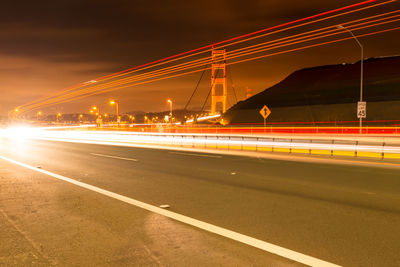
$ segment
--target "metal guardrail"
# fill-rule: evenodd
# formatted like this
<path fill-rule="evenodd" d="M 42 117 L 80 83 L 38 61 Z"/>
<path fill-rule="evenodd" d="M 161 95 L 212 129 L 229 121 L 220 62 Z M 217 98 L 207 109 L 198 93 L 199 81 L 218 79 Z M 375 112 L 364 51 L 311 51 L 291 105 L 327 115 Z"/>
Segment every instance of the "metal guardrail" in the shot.
<path fill-rule="evenodd" d="M 195 136 L 170 135 L 168 139 L 162 140 L 163 144 L 186 147 L 201 148 L 209 148 L 235 150 L 241 150 L 267 152 L 279 152 L 309 154 L 321 154 L 335 156 L 335 155 L 361 157 L 388 158 L 400 158 L 400 147 L 388 144 L 384 142 L 370 142 L 355 140 L 341 140 L 299 139 L 252 137 L 224 136 L 218 135 L 212 136 L 208 135 L 202 136 Z M 159 141 L 160 135 L 152 136 Z"/>
<path fill-rule="evenodd" d="M 360 134 L 360 127 L 344 126 L 273 126 L 271 125 L 266 127 L 258 126 L 232 126 L 199 125 L 185 126 L 153 124 L 131 124 L 126 127 L 120 127 L 118 128 L 112 125 L 103 125 L 104 129 L 109 129 L 154 133 L 160 132 L 161 133 L 190 133 L 213 134 L 245 134 L 249 135 L 282 134 L 308 134 L 321 135 L 326 134 L 345 135 Z M 378 134 L 400 135 L 400 126 L 394 126 L 387 127 L 381 126 L 366 126 L 361 129 L 361 134 L 367 135 Z"/>
<path fill-rule="evenodd" d="M 339 156 L 367 157 L 380 158 L 400 159 L 400 144 L 398 139 L 392 142 L 362 138 L 327 138 L 321 139 L 313 136 L 308 138 L 288 138 L 284 136 L 278 137 L 240 136 L 236 135 L 194 134 L 139 133 L 131 132 L 93 131 L 66 131 L 58 132 L 46 131 L 44 138 L 62 139 L 120 143 L 161 145 L 198 148 L 199 149 L 220 149 L 265 152 L 276 152 Z"/>

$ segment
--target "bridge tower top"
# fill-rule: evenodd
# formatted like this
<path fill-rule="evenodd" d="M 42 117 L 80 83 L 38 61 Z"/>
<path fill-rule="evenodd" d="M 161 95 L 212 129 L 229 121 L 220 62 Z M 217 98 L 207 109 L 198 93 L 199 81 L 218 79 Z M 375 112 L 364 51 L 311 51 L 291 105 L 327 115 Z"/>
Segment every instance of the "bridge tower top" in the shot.
<path fill-rule="evenodd" d="M 212 49 L 211 64 L 211 113 L 214 114 L 219 111 L 226 112 L 227 106 L 227 88 L 226 65 L 226 49 Z M 222 109 L 218 110 L 217 106 L 220 102 L 222 105 Z"/>

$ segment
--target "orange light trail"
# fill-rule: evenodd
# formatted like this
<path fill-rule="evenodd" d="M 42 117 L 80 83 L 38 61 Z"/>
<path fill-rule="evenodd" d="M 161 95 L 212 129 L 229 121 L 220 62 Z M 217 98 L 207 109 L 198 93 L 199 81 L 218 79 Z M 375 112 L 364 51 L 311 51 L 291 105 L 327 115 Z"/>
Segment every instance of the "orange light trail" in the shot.
<path fill-rule="evenodd" d="M 193 69 L 200 67 L 211 61 L 209 56 L 172 66 L 121 79 L 116 80 L 101 84 L 92 85 L 87 83 L 81 83 L 78 87 L 73 87 L 56 94 L 54 98 L 46 97 L 44 101 L 37 100 L 32 102 L 19 107 L 21 111 L 19 114 L 25 113 L 38 108 L 79 99 L 90 96 L 124 88 L 148 83 L 181 76 L 209 69 L 208 67 L 194 70 Z M 325 30 L 335 27 L 335 25 L 270 41 L 234 50 L 227 53 L 227 59 L 232 59 L 283 47 L 344 33 L 338 29 Z M 399 19 L 372 24 L 371 23 L 397 17 L 398 15 L 378 19 L 355 24 L 354 23 L 399 12 L 399 10 L 394 11 L 369 17 L 342 23 L 340 24 L 347 25 L 352 30 L 358 30 L 397 21 Z M 182 56 L 184 57 L 170 59 L 169 61 L 159 62 L 154 65 L 148 65 L 141 69 L 135 69 L 128 72 L 105 76 L 101 79 L 97 79 L 95 83 L 99 83 L 106 80 L 113 79 L 135 72 L 161 65 L 210 51 L 205 51 L 197 52 L 194 54 Z M 265 57 L 291 52 L 317 46 L 341 41 L 351 39 L 351 37 L 298 48 L 281 51 L 274 53 L 240 60 L 228 63 L 230 65 L 240 63 Z M 302 24 L 293 26 L 275 31 L 266 33 L 261 36 L 254 36 L 218 47 L 220 48 L 228 46 L 275 33 L 309 24 L 317 22 L 311 21 Z M 318 19 L 317 21 L 325 20 L 331 18 L 377 6 L 393 2 L 397 0 L 391 0 L 371 6 L 369 6 L 324 18 Z M 193 70 L 172 75 L 169 74 L 192 69 Z M 387 30 L 371 33 L 374 34 L 387 32 Z M 365 35 L 357 35 L 360 37 L 370 35 L 370 33 Z M 86 87 L 78 91 L 79 87 Z M 361 25 L 366 25 L 362 27 L 356 27 Z M 64 93 L 74 91 L 67 94 Z M 164 77 L 159 76 L 169 75 Z M 141 80 L 151 79 L 146 81 Z M 396 28 L 389 30 L 395 30 Z"/>
<path fill-rule="evenodd" d="M 177 77 L 204 70 L 210 68 L 204 68 L 197 70 L 186 72 L 182 74 L 178 74 L 160 78 L 155 78 L 155 77 L 197 67 L 205 64 L 202 61 L 201 64 L 190 65 L 181 67 L 166 71 L 156 73 L 155 75 L 149 74 L 145 74 L 138 76 L 127 78 L 101 85 L 91 87 L 75 93 L 80 95 L 70 95 L 64 96 L 54 99 L 49 103 L 43 102 L 34 106 L 30 109 L 24 112 L 31 110 L 40 106 L 41 107 L 57 103 L 62 103 L 63 100 L 75 99 L 80 99 L 80 96 L 86 97 L 92 95 L 98 94 L 137 85 L 144 84 L 156 81 Z M 236 51 L 232 51 L 227 58 L 231 59 L 245 56 L 261 52 L 308 41 L 344 33 L 338 29 L 326 31 L 332 33 L 328 34 L 318 33 L 312 35 L 293 39 L 297 42 L 290 42 L 286 41 L 277 43 L 282 45 L 276 46 L 267 46 L 259 47 L 248 52 L 234 53 Z M 293 49 L 281 51 L 276 53 L 264 55 L 229 63 L 227 64 L 230 65 L 269 56 L 305 49 L 301 47 Z M 361 25 L 372 22 L 365 22 L 358 24 L 352 25 L 348 28 L 352 30 L 358 30 L 371 27 L 393 22 L 397 21 L 400 19 L 395 19 L 360 27 L 354 27 L 358 25 Z M 115 86 L 127 84 L 129 82 L 138 81 L 145 79 L 153 79 L 151 80 L 127 85 L 115 88 L 110 88 L 110 86 Z M 351 38 L 346 38 L 322 43 L 322 45 L 334 42 L 351 39 Z M 307 46 L 306 48 L 317 46 L 321 44 L 313 44 L 315 45 Z M 384 19 L 373 20 L 376 21 L 383 20 L 388 18 L 382 18 Z M 336 26 L 325 27 L 327 28 L 331 28 Z M 92 91 L 97 89 L 102 91 Z M 389 18 L 400 16 L 396 15 Z M 358 35 L 361 37 L 367 35 Z M 315 36 L 317 37 L 309 38 L 311 36 Z M 281 39 L 287 39 L 286 37 Z M 305 35 L 303 34 L 297 34 L 300 35 Z M 275 41 L 271 41 L 270 43 Z"/>
<path fill-rule="evenodd" d="M 81 99 L 90 96 L 124 88 L 140 85 L 172 78 L 179 77 L 190 74 L 210 69 L 210 67 L 207 68 L 201 69 L 182 73 L 165 77 L 160 78 L 148 81 L 141 82 L 133 84 L 110 89 L 104 90 L 100 92 L 95 92 L 89 93 L 85 95 L 77 96 L 72 99 L 68 101 Z M 250 58 L 229 63 L 226 65 L 231 65 L 258 59 L 282 54 L 301 50 L 305 49 L 324 45 L 333 43 L 352 39 L 352 37 L 347 37 L 341 39 L 310 45 L 297 48 L 278 52 L 260 56 Z M 400 27 L 396 27 L 394 28 L 388 29 L 374 32 L 360 35 L 356 35 L 356 37 L 361 37 L 368 36 L 381 33 L 400 29 Z M 60 99 L 60 102 L 47 104 L 42 106 L 48 106 L 56 104 L 66 102 Z"/>
<path fill-rule="evenodd" d="M 135 72 L 176 61 L 210 51 L 212 47 L 225 47 L 269 35 L 279 32 L 288 30 L 337 17 L 356 12 L 376 7 L 398 1 L 396 0 L 390 0 L 384 2 L 371 5 L 341 13 L 318 19 L 292 26 L 289 25 L 330 14 L 360 6 L 372 3 L 377 1 L 366 1 L 352 5 L 337 9 L 322 13 L 302 19 L 286 23 L 259 31 L 237 37 L 227 40 L 208 46 L 186 52 L 160 60 L 152 62 L 116 73 L 94 79 L 96 81 L 102 81 L 115 78 Z M 20 107 L 28 106 L 33 103 L 47 99 L 52 97 L 87 86 L 86 81 L 77 85 L 69 87 L 64 90 L 28 103 Z M 255 36 L 256 34 L 284 27 L 285 28 Z M 207 50 L 198 52 L 197 51 L 208 48 Z M 232 42 L 236 40 L 240 41 Z"/>

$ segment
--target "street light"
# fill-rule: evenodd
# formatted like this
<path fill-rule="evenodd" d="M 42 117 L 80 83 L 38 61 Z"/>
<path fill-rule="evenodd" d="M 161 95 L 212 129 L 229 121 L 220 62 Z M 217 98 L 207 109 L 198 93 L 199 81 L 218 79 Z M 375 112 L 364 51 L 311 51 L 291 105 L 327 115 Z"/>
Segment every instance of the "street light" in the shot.
<path fill-rule="evenodd" d="M 100 110 L 97 106 L 93 106 L 91 111 L 89 112 L 92 113 L 97 112 L 95 114 L 98 116 L 100 114 Z"/>
<path fill-rule="evenodd" d="M 173 100 L 169 99 L 167 101 L 170 105 L 170 116 L 172 119 L 172 101 Z"/>
<path fill-rule="evenodd" d="M 57 118 L 57 122 L 58 124 L 60 117 L 63 115 L 61 113 L 57 113 L 56 120 Z"/>
<path fill-rule="evenodd" d="M 18 108 L 15 108 L 13 114 L 12 113 L 12 118 L 15 119 L 17 117 L 19 110 Z"/>
<path fill-rule="evenodd" d="M 117 119 L 118 127 L 120 123 L 119 110 L 119 101 L 114 100 L 110 100 L 110 105 L 116 105 L 117 113 Z"/>
<path fill-rule="evenodd" d="M 356 36 L 349 29 L 342 25 L 338 25 L 337 27 L 338 29 L 342 29 L 346 31 L 351 34 L 351 35 L 355 40 L 360 47 L 361 51 L 361 58 L 360 62 L 361 66 L 360 77 L 360 99 L 359 103 L 362 103 L 363 95 L 363 68 L 364 52 L 363 46 Z M 362 120 L 363 116 L 362 114 L 358 114 L 358 105 L 357 108 L 357 116 L 359 116 L 359 129 L 361 134 L 362 132 Z"/>
<path fill-rule="evenodd" d="M 41 110 L 40 112 L 39 110 L 37 113 L 37 121 L 39 121 L 39 116 L 43 115 L 42 114 Z"/>

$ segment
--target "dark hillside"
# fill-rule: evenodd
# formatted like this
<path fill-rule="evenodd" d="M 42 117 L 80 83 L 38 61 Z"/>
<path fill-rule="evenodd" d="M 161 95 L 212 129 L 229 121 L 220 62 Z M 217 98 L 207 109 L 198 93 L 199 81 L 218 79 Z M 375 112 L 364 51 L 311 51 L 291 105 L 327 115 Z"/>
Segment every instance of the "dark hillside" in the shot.
<path fill-rule="evenodd" d="M 267 121 L 272 122 L 308 121 L 345 120 L 356 120 L 355 113 L 355 104 L 359 99 L 360 89 L 360 61 L 353 64 L 342 64 L 316 67 L 299 70 L 293 73 L 279 83 L 250 98 L 235 105 L 228 110 L 224 116 L 231 123 L 240 123 L 263 122 L 262 118 L 258 113 L 259 109 L 266 105 L 273 111 Z M 395 108 L 391 111 L 386 108 L 382 110 L 382 114 L 368 112 L 375 110 L 379 113 L 379 103 L 391 101 L 391 105 L 400 105 L 400 85 L 400 56 L 373 58 L 364 61 L 364 81 L 363 100 L 367 102 L 367 120 L 384 119 L 400 119 L 400 109 Z M 331 112 L 337 112 L 339 116 L 332 116 Z M 323 114 L 318 114 L 322 111 L 328 115 L 324 118 Z M 300 112 L 304 117 L 292 113 Z M 289 109 L 293 111 L 288 113 Z"/>

